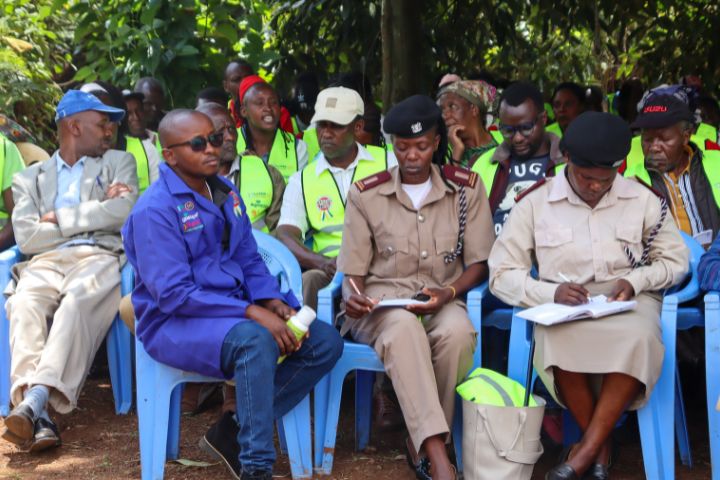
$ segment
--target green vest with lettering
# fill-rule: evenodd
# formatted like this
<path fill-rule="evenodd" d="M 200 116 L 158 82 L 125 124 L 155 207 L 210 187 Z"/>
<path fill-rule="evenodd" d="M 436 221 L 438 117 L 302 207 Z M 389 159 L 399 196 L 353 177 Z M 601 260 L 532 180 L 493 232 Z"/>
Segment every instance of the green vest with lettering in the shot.
<path fill-rule="evenodd" d="M 134 137 L 126 136 L 126 151 L 132 154 L 135 159 L 138 182 L 139 193 L 141 194 L 150 186 L 150 177 L 148 157 L 141 139 Z"/>
<path fill-rule="evenodd" d="M 703 169 L 710 184 L 716 204 L 720 209 L 720 150 L 707 150 L 705 147 L 705 139 L 693 135 L 690 140 L 702 151 L 702 161 Z M 626 177 L 637 177 L 649 185 L 651 184 L 651 179 L 644 165 L 644 155 L 642 149 L 640 136 L 636 136 L 632 139 L 631 146 L 631 150 L 627 157 L 626 168 L 624 175 Z"/>
<path fill-rule="evenodd" d="M 486 195 L 490 196 L 492 186 L 494 182 L 495 176 L 499 166 L 499 162 L 491 162 L 492 157 L 497 149 L 495 148 L 486 152 L 476 161 L 471 170 L 477 173 L 480 177 L 486 190 Z M 564 168 L 565 164 L 562 163 L 555 166 L 555 172 L 556 174 Z"/>
<path fill-rule="evenodd" d="M 245 204 L 247 213 L 253 228 L 269 234 L 269 230 L 265 222 L 265 216 L 272 202 L 274 191 L 272 180 L 266 164 L 260 157 L 253 155 L 241 156 L 239 164 L 240 167 L 236 179 L 236 185 Z"/>
<path fill-rule="evenodd" d="M 286 183 L 291 175 L 298 171 L 298 161 L 296 147 L 296 139 L 289 133 L 285 132 L 278 128 L 270 151 L 268 163 L 278 169 L 283 176 Z M 243 128 L 238 128 L 237 152 L 240 154 L 246 150 L 246 141 Z"/>
<path fill-rule="evenodd" d="M 303 195 L 308 221 L 313 232 L 313 251 L 327 257 L 336 257 L 339 253 L 341 244 L 344 221 L 345 206 L 334 178 L 329 170 L 324 170 L 319 177 L 316 173 L 316 161 L 312 161 L 302 171 L 301 179 Z M 371 146 L 367 148 L 373 157 L 373 161 L 360 160 L 354 172 L 352 182 L 357 181 L 387 169 L 386 152 L 384 148 Z"/>

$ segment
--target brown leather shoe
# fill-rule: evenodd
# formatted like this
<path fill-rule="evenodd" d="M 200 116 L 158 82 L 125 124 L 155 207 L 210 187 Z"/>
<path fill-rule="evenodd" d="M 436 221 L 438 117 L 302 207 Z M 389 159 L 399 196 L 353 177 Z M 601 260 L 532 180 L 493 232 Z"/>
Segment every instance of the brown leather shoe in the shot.
<path fill-rule="evenodd" d="M 376 427 L 381 431 L 394 430 L 401 428 L 404 423 L 402 413 L 397 403 L 385 392 L 379 391 L 373 396 L 373 416 Z"/>

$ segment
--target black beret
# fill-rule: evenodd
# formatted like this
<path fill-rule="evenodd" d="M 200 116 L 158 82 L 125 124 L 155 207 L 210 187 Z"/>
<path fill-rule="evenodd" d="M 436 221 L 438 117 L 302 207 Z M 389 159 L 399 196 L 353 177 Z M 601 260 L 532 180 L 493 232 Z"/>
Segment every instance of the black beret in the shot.
<path fill-rule="evenodd" d="M 651 95 L 645 102 L 636 119 L 632 124 L 632 128 L 641 129 L 666 128 L 676 124 L 682 121 L 693 121 L 693 116 L 687 104 L 678 98 L 672 95 Z"/>
<path fill-rule="evenodd" d="M 415 95 L 401 101 L 392 107 L 385 117 L 383 125 L 383 129 L 385 133 L 394 135 L 398 137 L 409 138 L 420 136 L 438 124 L 441 119 L 441 113 L 440 109 L 430 97 L 423 95 Z"/>
<path fill-rule="evenodd" d="M 629 126 L 621 117 L 612 114 L 592 111 L 583 113 L 570 123 L 565 132 L 560 144 L 560 149 L 567 153 L 571 162 L 580 167 L 618 168 L 630 152 L 632 136 Z"/>

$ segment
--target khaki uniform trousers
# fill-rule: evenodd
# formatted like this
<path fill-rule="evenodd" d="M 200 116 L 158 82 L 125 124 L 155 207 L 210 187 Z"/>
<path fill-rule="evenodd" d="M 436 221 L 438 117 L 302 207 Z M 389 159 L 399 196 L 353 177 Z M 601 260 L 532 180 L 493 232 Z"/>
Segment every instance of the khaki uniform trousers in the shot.
<path fill-rule="evenodd" d="M 415 448 L 419 450 L 426 438 L 443 433 L 448 441 L 454 413 L 456 395 L 455 389 L 472 367 L 477 335 L 468 317 L 464 304 L 456 299 L 445 306 L 434 315 L 424 317 L 421 322 L 415 314 L 400 308 L 390 308 L 378 309 L 365 318 L 351 322 L 350 331 L 355 340 L 369 345 L 376 351 L 383 363 L 397 395 L 407 428 Z"/>
<path fill-rule="evenodd" d="M 332 279 L 332 276 L 319 269 L 312 269 L 302 273 L 303 304 L 308 306 L 317 312 L 317 295 L 319 290 L 327 286 Z"/>
<path fill-rule="evenodd" d="M 76 407 L 79 394 L 95 355 L 117 312 L 120 299 L 120 268 L 118 256 L 99 247 L 85 245 L 54 250 L 34 256 L 21 272 L 15 291 L 6 302 L 6 311 L 10 326 L 11 366 L 11 398 L 14 406 L 22 401 L 24 386 L 43 385 L 50 387 L 50 404 L 59 413 L 68 413 Z"/>

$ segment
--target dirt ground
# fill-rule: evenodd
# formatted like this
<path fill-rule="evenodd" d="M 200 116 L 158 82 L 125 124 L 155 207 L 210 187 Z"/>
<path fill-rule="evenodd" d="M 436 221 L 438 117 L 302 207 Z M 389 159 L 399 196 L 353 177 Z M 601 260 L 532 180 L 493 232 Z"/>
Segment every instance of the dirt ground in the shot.
<path fill-rule="evenodd" d="M 89 379 L 79 403 L 81 407 L 71 415 L 56 416 L 63 440 L 62 448 L 32 456 L 19 451 L 12 445 L 0 440 L 0 478 L 18 480 L 63 479 L 94 480 L 140 479 L 140 470 L 136 414 L 115 416 L 111 388 L 107 379 Z M 399 432 L 379 434 L 373 431 L 370 448 L 363 452 L 353 452 L 353 421 L 352 382 L 347 382 L 345 390 L 333 474 L 327 478 L 349 480 L 386 479 L 411 480 L 415 478 L 404 461 L 403 441 L 406 433 Z M 207 466 L 185 466 L 174 462 L 166 463 L 165 479 L 219 479 L 230 478 L 223 466 L 215 462 L 197 448 L 197 440 L 220 414 L 218 406 L 194 417 L 182 417 L 180 458 L 211 464 Z M 710 467 L 704 403 L 690 399 L 687 406 L 690 422 L 694 466 L 691 470 L 676 461 L 677 478 L 681 480 L 710 479 Z M 634 422 L 630 420 L 627 426 L 616 431 L 620 454 L 612 471 L 614 479 L 644 479 L 642 458 Z M 533 479 L 541 479 L 557 458 L 557 450 L 547 449 L 534 471 Z M 290 478 L 287 458 L 280 455 L 274 471 L 277 478 Z"/>

